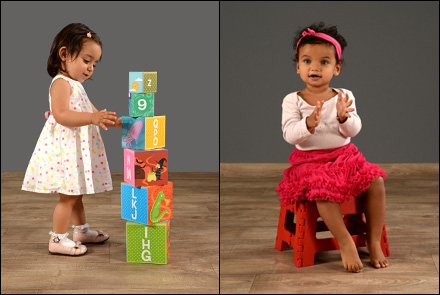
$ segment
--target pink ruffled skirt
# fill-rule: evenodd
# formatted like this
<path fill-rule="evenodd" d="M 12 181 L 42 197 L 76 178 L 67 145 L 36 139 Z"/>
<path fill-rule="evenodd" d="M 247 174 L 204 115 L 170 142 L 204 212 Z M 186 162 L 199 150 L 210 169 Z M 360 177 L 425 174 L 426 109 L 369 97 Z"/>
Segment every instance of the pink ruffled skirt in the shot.
<path fill-rule="evenodd" d="M 296 149 L 292 152 L 289 158 L 289 163 L 293 165 L 283 172 L 284 178 L 279 184 L 275 191 L 279 194 L 280 206 L 290 205 L 299 200 L 327 200 L 340 203 L 357 197 L 363 193 L 374 179 L 380 176 L 386 179 L 387 175 L 383 169 L 379 168 L 377 164 L 367 162 L 362 154 L 353 143 L 338 148 L 308 151 L 303 151 Z"/>

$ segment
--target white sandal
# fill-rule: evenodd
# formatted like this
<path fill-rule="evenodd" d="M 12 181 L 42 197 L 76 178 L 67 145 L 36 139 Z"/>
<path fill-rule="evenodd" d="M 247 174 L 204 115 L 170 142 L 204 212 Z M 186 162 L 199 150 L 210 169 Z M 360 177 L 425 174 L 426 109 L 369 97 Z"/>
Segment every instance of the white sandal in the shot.
<path fill-rule="evenodd" d="M 62 234 L 57 234 L 51 231 L 50 230 L 51 237 L 49 241 L 49 253 L 54 254 L 72 256 L 78 256 L 83 255 L 87 252 L 87 248 L 86 246 L 81 244 L 81 242 L 76 242 L 74 247 L 65 246 L 60 243 L 61 240 L 66 239 L 69 234 L 68 233 Z"/>
<path fill-rule="evenodd" d="M 73 236 L 73 241 L 77 242 L 78 241 L 82 243 L 102 243 L 108 240 L 109 238 L 108 234 L 103 232 L 100 230 L 94 230 L 98 233 L 97 234 L 93 236 L 86 235 L 85 232 L 87 232 L 90 225 L 86 223 L 86 224 L 79 226 L 71 225 L 74 229 Z"/>

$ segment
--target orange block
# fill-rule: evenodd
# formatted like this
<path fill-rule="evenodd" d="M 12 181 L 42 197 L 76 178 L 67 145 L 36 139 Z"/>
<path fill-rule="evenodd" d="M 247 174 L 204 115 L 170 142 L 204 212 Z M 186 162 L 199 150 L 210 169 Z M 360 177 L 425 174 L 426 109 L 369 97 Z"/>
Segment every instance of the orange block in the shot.
<path fill-rule="evenodd" d="M 165 147 L 165 116 L 155 116 L 153 117 L 145 117 L 145 149 L 150 149 L 154 148 Z"/>

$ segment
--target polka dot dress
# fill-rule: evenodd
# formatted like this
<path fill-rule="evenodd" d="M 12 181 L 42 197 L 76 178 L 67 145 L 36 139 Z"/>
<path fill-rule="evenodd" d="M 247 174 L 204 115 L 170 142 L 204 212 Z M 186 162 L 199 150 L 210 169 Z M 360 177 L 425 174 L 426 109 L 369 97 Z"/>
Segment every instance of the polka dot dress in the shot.
<path fill-rule="evenodd" d="M 79 127 L 66 127 L 57 123 L 51 114 L 47 120 L 41 133 L 27 168 L 22 186 L 22 190 L 41 193 L 60 193 L 68 195 L 77 195 L 98 193 L 112 190 L 112 181 L 103 142 L 98 127 L 92 124 Z M 90 102 L 81 83 L 61 75 L 53 78 L 51 85 L 56 79 L 61 78 L 69 82 L 72 90 L 69 110 L 80 112 L 93 112 Z M 49 104 L 51 98 L 49 93 Z"/>

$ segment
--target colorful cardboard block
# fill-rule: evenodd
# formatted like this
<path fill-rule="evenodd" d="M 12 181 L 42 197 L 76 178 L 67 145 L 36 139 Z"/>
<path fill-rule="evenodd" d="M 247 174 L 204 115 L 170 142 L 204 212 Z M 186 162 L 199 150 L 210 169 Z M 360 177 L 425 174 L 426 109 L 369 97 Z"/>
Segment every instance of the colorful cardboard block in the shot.
<path fill-rule="evenodd" d="M 172 218 L 172 211 L 173 183 L 169 182 L 165 185 L 160 186 L 136 187 L 122 181 L 121 186 L 121 217 L 127 220 L 143 224 L 148 225 L 160 222 L 164 220 L 168 220 Z"/>
<path fill-rule="evenodd" d="M 154 115 L 154 93 L 130 93 L 129 96 L 129 116 L 132 117 L 153 117 Z"/>
<path fill-rule="evenodd" d="M 142 186 L 163 185 L 167 184 L 168 180 L 168 149 L 162 149 L 138 150 L 134 149 L 124 149 L 124 181 L 136 187 Z"/>
<path fill-rule="evenodd" d="M 132 222 L 126 222 L 126 252 L 127 262 L 147 263 L 158 264 L 168 264 L 170 246 L 169 242 L 170 220 L 152 225 L 145 225 Z"/>
<path fill-rule="evenodd" d="M 135 118 L 122 116 L 122 148 L 127 148 L 145 150 L 149 149 L 165 147 L 165 125 L 166 123 L 165 116 L 143 117 Z"/>
<path fill-rule="evenodd" d="M 129 93 L 156 93 L 157 91 L 157 72 L 129 72 Z"/>

